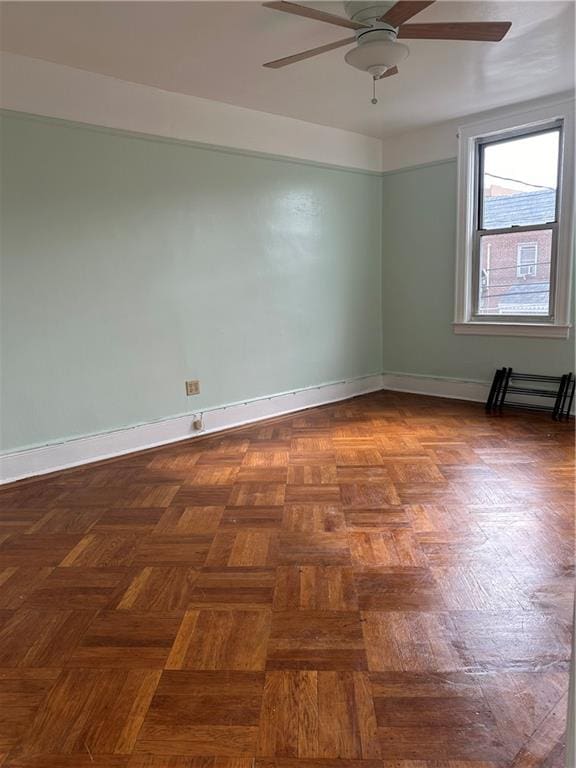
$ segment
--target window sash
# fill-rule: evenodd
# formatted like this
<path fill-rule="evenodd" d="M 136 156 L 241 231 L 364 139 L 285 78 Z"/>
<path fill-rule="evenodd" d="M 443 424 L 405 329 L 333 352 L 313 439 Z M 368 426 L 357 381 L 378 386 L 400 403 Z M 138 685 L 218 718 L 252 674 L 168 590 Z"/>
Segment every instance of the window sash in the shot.
<path fill-rule="evenodd" d="M 561 119 L 552 121 L 544 126 L 537 126 L 533 128 L 522 127 L 499 133 L 496 138 L 490 137 L 480 137 L 475 140 L 474 185 L 474 227 L 471 265 L 472 269 L 470 289 L 472 293 L 470 304 L 471 310 L 470 321 L 508 323 L 534 323 L 549 324 L 554 322 L 554 311 L 556 294 L 557 246 L 563 159 L 563 138 L 564 123 Z M 513 225 L 509 227 L 490 229 L 482 229 L 484 196 L 483 181 L 484 150 L 487 146 L 504 143 L 512 139 L 546 134 L 557 130 L 559 137 L 558 162 L 556 180 L 555 215 L 554 221 L 528 225 Z M 549 293 L 549 307 L 547 315 L 527 314 L 516 315 L 488 314 L 479 312 L 481 275 L 480 270 L 480 253 L 482 236 L 489 235 L 528 233 L 542 230 L 552 230 Z"/>
<path fill-rule="evenodd" d="M 515 129 L 500 133 L 497 138 L 483 137 L 476 139 L 475 145 L 476 149 L 475 156 L 475 198 L 474 202 L 475 212 L 475 229 L 483 230 L 484 202 L 483 179 L 484 175 L 484 151 L 486 147 L 504 143 L 516 138 L 526 138 L 553 132 L 558 132 L 558 151 L 556 180 L 555 213 L 553 222 L 542 222 L 540 224 L 559 223 L 561 176 L 563 161 L 563 133 L 564 127 L 563 120 L 555 120 L 544 127 L 524 128 Z M 485 230 L 495 234 L 496 230 Z"/>
<path fill-rule="evenodd" d="M 475 230 L 472 254 L 472 303 L 471 320 L 483 322 L 530 323 L 550 323 L 554 321 L 554 311 L 556 286 L 557 256 L 558 222 L 544 224 L 521 226 L 516 226 L 495 230 Z M 481 277 L 480 262 L 481 240 L 483 236 L 503 234 L 515 234 L 523 232 L 535 232 L 549 229 L 552 233 L 551 252 L 550 257 L 549 310 L 546 315 L 528 314 L 515 315 L 511 314 L 493 314 L 479 313 L 480 289 Z"/>

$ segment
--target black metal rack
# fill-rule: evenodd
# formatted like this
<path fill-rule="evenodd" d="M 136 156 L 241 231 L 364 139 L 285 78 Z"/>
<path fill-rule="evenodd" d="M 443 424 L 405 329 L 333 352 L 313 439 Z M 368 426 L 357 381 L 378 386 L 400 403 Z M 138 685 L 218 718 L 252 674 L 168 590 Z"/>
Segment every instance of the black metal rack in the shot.
<path fill-rule="evenodd" d="M 486 404 L 486 412 L 492 414 L 502 412 L 503 408 L 517 408 L 551 413 L 554 420 L 560 421 L 569 419 L 576 388 L 576 380 L 572 372 L 559 376 L 550 376 L 519 373 L 508 367 L 503 367 L 495 372 L 494 377 Z M 517 394 L 523 396 L 542 398 L 553 400 L 553 404 L 548 405 L 532 402 L 506 401 L 508 394 Z M 519 386 L 515 383 L 520 381 L 536 384 L 543 384 L 543 387 L 525 386 Z"/>

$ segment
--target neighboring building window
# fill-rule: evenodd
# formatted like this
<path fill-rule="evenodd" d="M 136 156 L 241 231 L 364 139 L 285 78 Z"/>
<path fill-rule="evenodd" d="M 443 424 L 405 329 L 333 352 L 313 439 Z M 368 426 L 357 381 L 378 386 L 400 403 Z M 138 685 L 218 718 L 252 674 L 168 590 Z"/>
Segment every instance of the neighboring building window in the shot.
<path fill-rule="evenodd" d="M 538 243 L 522 243 L 518 245 L 517 254 L 517 277 L 521 278 L 530 277 L 535 277 L 536 275 L 537 260 L 538 254 Z"/>
<path fill-rule="evenodd" d="M 567 336 L 569 325 L 569 292 L 572 249 L 573 169 L 573 105 L 563 104 L 523 114 L 516 120 L 513 116 L 460 129 L 458 248 L 455 332 L 463 333 L 518 333 L 522 335 Z"/>

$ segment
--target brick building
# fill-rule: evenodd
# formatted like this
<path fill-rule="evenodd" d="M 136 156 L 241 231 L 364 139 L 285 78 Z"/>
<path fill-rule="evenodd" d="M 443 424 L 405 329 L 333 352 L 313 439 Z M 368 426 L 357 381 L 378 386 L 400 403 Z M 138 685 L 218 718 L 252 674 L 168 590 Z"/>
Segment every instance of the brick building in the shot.
<path fill-rule="evenodd" d="M 480 261 L 481 275 L 479 310 L 481 314 L 548 314 L 552 230 L 539 230 L 526 232 L 486 235 L 482 237 Z M 520 192 L 499 187 L 484 196 L 484 229 L 499 229 L 517 225 L 529 225 L 555 221 L 556 191 L 551 189 Z"/>

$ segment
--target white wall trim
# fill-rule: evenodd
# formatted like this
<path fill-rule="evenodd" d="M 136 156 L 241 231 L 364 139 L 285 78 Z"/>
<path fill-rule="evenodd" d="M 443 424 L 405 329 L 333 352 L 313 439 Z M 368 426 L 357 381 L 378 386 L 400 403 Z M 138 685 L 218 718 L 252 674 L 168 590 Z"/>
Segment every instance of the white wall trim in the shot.
<path fill-rule="evenodd" d="M 380 139 L 340 129 L 184 94 L 172 92 L 38 59 L 0 51 L 0 108 L 120 130 L 309 161 L 322 164 L 380 173 L 382 169 L 382 143 Z"/>
<path fill-rule="evenodd" d="M 446 377 L 438 377 L 426 375 L 395 372 L 384 372 L 382 376 L 382 388 L 386 390 L 417 394 L 452 399 L 464 400 L 476 402 L 485 402 L 489 393 L 490 383 L 486 381 L 458 379 Z"/>
<path fill-rule="evenodd" d="M 448 399 L 452 399 L 482 403 L 486 402 L 492 382 L 482 380 L 464 379 L 395 372 L 383 372 L 382 377 L 382 390 L 387 391 L 392 391 L 409 393 Z M 530 396 L 516 395 L 514 399 L 519 402 L 533 403 L 534 401 Z M 571 416 L 575 416 L 576 404 L 571 411 Z"/>
<path fill-rule="evenodd" d="M 196 437 L 286 414 L 376 391 L 382 389 L 382 375 L 376 374 L 337 382 L 305 388 L 246 401 L 108 432 L 0 455 L 0 485 L 25 478 L 49 473 L 146 449 Z M 199 415 L 203 418 L 203 430 L 195 431 L 193 427 L 194 418 Z"/>
<path fill-rule="evenodd" d="M 520 336 L 524 337 L 541 338 L 550 338 L 565 339 L 569 338 L 571 325 L 558 325 L 531 323 L 495 323 L 475 321 L 460 323 L 453 323 L 453 330 L 455 334 L 466 335 Z"/>

